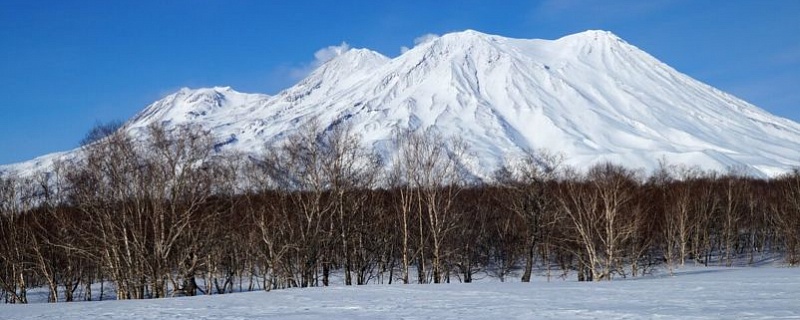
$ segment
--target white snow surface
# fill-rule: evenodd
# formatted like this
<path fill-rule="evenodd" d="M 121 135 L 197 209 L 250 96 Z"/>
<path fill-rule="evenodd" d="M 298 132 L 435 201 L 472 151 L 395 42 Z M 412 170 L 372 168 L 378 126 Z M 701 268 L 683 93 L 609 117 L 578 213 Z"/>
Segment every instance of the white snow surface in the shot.
<path fill-rule="evenodd" d="M 251 152 L 262 150 L 266 143 L 280 141 L 303 124 L 316 117 L 324 126 L 351 125 L 366 143 L 388 159 L 396 153 L 390 139 L 394 130 L 434 128 L 446 136 L 459 136 L 472 147 L 463 164 L 479 177 L 489 177 L 499 165 L 513 160 L 525 151 L 546 150 L 564 155 L 567 164 L 580 168 L 606 161 L 648 171 L 657 167 L 660 160 L 722 171 L 731 167 L 745 168 L 758 176 L 773 176 L 800 165 L 800 124 L 774 115 L 679 72 L 608 31 L 587 31 L 552 40 L 515 39 L 468 30 L 449 34 L 420 44 L 393 59 L 367 49 L 349 49 L 323 64 L 299 83 L 273 96 L 237 92 L 229 87 L 182 89 L 149 106 L 126 124 L 125 129 L 136 135 L 152 122 L 174 125 L 188 122 L 199 124 L 212 131 L 223 149 Z M 39 164 L 29 162 L 5 167 L 29 170 L 47 162 L 40 159 Z"/>
<path fill-rule="evenodd" d="M 674 276 L 665 275 L 597 283 L 554 280 L 550 282 L 536 281 L 530 283 L 508 282 L 486 282 L 467 284 L 418 285 L 378 285 L 293 289 L 165 299 L 18 305 L 0 305 L 0 318 L 7 319 L 245 319 L 522 319 L 800 319 L 800 269 L 767 267 L 745 268 L 710 268 L 687 268 L 676 272 Z"/>

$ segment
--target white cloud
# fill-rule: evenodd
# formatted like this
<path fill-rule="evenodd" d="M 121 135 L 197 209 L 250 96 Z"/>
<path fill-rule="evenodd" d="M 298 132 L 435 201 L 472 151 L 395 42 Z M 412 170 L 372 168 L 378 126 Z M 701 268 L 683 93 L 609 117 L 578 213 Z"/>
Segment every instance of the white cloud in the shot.
<path fill-rule="evenodd" d="M 438 34 L 428 33 L 427 34 L 414 38 L 414 46 L 415 46 L 429 42 L 434 40 L 440 37 Z M 411 49 L 407 46 L 403 46 L 400 48 L 401 54 L 406 52 Z"/>
<path fill-rule="evenodd" d="M 313 61 L 304 64 L 299 67 L 291 68 L 289 71 L 289 77 L 295 81 L 299 80 L 305 77 L 317 68 L 326 62 L 346 52 L 351 48 L 349 44 L 343 41 L 340 45 L 333 45 L 317 50 L 314 54 L 315 59 Z"/>
<path fill-rule="evenodd" d="M 414 39 L 414 42 L 415 46 L 421 44 L 429 42 L 434 40 L 440 37 L 438 34 L 429 33 L 418 37 Z"/>
<path fill-rule="evenodd" d="M 314 64 L 317 66 L 321 65 L 326 62 L 347 51 L 350 49 L 350 45 L 343 41 L 340 45 L 336 46 L 329 46 L 316 51 L 314 55 L 315 59 Z"/>

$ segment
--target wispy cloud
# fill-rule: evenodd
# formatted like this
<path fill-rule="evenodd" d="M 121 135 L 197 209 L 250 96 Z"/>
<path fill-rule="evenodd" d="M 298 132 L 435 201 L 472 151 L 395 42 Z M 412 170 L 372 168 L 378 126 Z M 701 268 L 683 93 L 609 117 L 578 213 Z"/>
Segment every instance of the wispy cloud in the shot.
<path fill-rule="evenodd" d="M 267 93 L 274 94 L 278 91 L 293 85 L 307 76 L 316 69 L 328 61 L 350 50 L 351 46 L 345 42 L 340 43 L 342 44 L 327 46 L 315 51 L 313 60 L 306 62 L 294 64 L 286 64 L 275 67 L 266 77 L 264 83 Z"/>
<path fill-rule="evenodd" d="M 438 34 L 431 33 L 427 33 L 427 34 L 422 35 L 414 39 L 414 46 L 415 46 L 432 41 L 440 37 Z M 406 46 L 402 46 L 400 49 L 401 53 L 402 54 L 410 50 L 410 48 Z"/>
<path fill-rule="evenodd" d="M 349 50 L 351 48 L 349 44 L 343 41 L 340 45 L 334 45 L 322 48 L 316 51 L 314 54 L 315 59 L 311 62 L 305 63 L 298 67 L 292 68 L 289 71 L 289 77 L 294 81 L 298 81 L 305 77 L 317 68 L 326 62 Z"/>

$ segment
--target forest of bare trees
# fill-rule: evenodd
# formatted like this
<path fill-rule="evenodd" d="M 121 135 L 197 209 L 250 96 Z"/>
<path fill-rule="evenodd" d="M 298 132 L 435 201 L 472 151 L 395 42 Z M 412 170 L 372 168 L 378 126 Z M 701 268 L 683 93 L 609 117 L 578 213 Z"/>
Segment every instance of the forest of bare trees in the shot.
<path fill-rule="evenodd" d="M 582 282 L 641 276 L 658 266 L 671 270 L 686 263 L 729 266 L 738 263 L 754 264 L 769 256 L 781 256 L 791 266 L 800 265 L 800 170 L 768 180 L 741 175 L 740 170 L 718 173 L 664 163 L 659 170 L 647 174 L 607 162 L 582 171 L 566 167 L 557 155 L 535 152 L 498 170 L 493 178 L 483 182 L 470 175 L 461 162 L 470 147 L 463 142 L 430 131 L 397 133 L 393 140 L 399 156 L 388 161 L 361 145 L 359 136 L 345 126 L 325 128 L 313 121 L 279 144 L 270 145 L 259 155 L 220 154 L 209 134 L 197 127 L 148 127 L 146 140 L 135 140 L 120 131 L 93 129 L 76 160 L 56 162 L 48 171 L 28 176 L 0 175 L 0 298 L 7 303 L 27 303 L 30 290 L 46 290 L 50 302 L 101 299 L 136 299 L 330 285 L 467 282 L 486 277 L 530 283 L 535 274 L 556 278 L 576 275 Z"/>

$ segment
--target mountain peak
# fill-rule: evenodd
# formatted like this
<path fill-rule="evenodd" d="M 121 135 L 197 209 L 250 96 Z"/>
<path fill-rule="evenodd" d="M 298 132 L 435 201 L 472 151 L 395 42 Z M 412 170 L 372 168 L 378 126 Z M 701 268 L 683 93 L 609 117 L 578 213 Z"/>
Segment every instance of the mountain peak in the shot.
<path fill-rule="evenodd" d="M 453 54 L 463 54 L 464 52 L 478 50 L 483 51 L 492 50 L 493 44 L 498 37 L 469 29 L 468 30 L 449 33 L 437 37 L 433 37 L 423 42 L 421 42 L 410 51 L 415 51 L 420 52 L 420 56 L 417 57 L 417 61 L 426 60 L 430 57 L 439 56 L 437 57 L 453 56 Z"/>
<path fill-rule="evenodd" d="M 216 86 L 212 87 L 194 89 L 185 87 L 150 105 L 131 119 L 126 126 L 134 128 L 139 127 L 145 127 L 153 122 L 170 123 L 186 122 L 209 116 L 221 112 L 220 109 L 224 109 L 230 106 L 241 104 L 243 101 L 265 99 L 270 96 L 257 94 L 247 94 L 236 91 L 229 86 Z"/>
<path fill-rule="evenodd" d="M 470 29 L 467 30 L 449 33 L 443 35 L 433 40 L 432 42 L 452 42 L 465 44 L 466 43 L 473 43 L 477 41 L 486 41 L 496 36 Z"/>
<path fill-rule="evenodd" d="M 206 87 L 196 88 L 182 87 L 177 91 L 164 98 L 182 99 L 180 98 L 184 97 L 209 96 L 222 95 L 230 93 L 239 93 L 233 89 L 229 86 L 214 86 L 212 87 Z"/>
<path fill-rule="evenodd" d="M 449 36 L 456 37 L 488 37 L 493 36 L 473 29 L 466 29 L 466 30 L 448 33 L 442 36 L 443 37 Z"/>
<path fill-rule="evenodd" d="M 610 31 L 606 30 L 595 29 L 591 29 L 585 31 L 574 34 L 575 36 L 588 37 L 592 37 L 596 39 L 601 38 L 616 39 L 620 39 L 617 35 Z"/>
<path fill-rule="evenodd" d="M 350 77 L 361 72 L 372 70 L 390 61 L 388 57 L 369 49 L 350 48 L 344 51 L 323 63 L 315 69 L 297 85 L 299 86 L 312 87 L 307 90 L 314 90 L 320 87 L 322 83 L 335 83 L 344 78 Z"/>
<path fill-rule="evenodd" d="M 360 69 L 373 67 L 389 61 L 390 59 L 375 51 L 361 48 L 349 48 L 326 61 L 311 73 L 310 77 L 317 73 L 343 72 L 345 73 Z"/>
<path fill-rule="evenodd" d="M 624 40 L 612 32 L 604 30 L 589 30 L 565 36 L 556 41 L 569 41 L 580 42 L 586 44 L 627 44 Z"/>
<path fill-rule="evenodd" d="M 389 58 L 375 51 L 369 49 L 361 48 L 352 48 L 340 55 L 335 58 L 339 60 L 344 59 L 361 62 L 366 61 L 388 61 Z"/>

